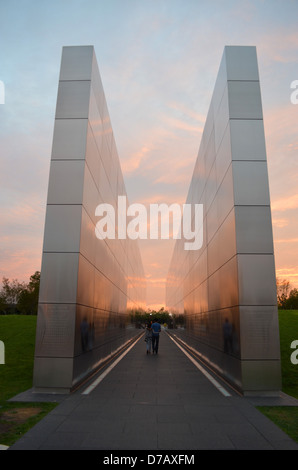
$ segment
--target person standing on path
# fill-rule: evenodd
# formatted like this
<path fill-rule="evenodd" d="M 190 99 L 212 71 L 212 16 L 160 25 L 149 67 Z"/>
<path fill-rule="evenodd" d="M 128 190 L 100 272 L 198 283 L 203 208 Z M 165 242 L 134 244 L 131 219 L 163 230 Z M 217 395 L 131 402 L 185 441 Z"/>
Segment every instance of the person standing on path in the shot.
<path fill-rule="evenodd" d="M 152 332 L 152 343 L 153 355 L 155 351 L 156 355 L 158 353 L 159 341 L 159 336 L 161 331 L 161 327 L 157 320 L 158 319 L 155 319 L 151 326 Z"/>
<path fill-rule="evenodd" d="M 146 326 L 145 331 L 145 338 L 147 354 L 151 354 L 152 336 L 152 332 L 151 325 L 149 322 Z"/>

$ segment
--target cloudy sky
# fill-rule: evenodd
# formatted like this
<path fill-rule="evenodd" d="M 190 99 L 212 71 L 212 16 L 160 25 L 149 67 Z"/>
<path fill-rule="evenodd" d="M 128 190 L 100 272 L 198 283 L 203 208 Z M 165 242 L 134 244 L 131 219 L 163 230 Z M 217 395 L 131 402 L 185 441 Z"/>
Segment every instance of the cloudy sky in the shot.
<path fill-rule="evenodd" d="M 94 45 L 130 203 L 185 202 L 224 45 L 253 45 L 257 46 L 266 138 L 277 276 L 291 280 L 291 285 L 298 287 L 298 106 L 291 102 L 291 83 L 298 78 L 298 0 L 66 0 L 0 0 L 0 79 L 5 87 L 5 103 L 0 105 L 0 276 L 28 281 L 31 274 L 40 269 L 50 159 L 61 53 L 63 45 Z M 165 295 L 164 286 L 173 246 L 171 241 L 141 241 L 140 245 L 148 286 L 148 305 L 163 304 Z"/>

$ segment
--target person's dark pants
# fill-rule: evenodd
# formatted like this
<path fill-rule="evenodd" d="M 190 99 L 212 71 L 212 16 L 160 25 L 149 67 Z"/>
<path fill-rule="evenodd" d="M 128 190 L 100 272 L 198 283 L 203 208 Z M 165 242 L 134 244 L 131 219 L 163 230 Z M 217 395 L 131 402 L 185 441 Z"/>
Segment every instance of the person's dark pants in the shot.
<path fill-rule="evenodd" d="M 152 349 L 154 353 L 154 350 L 157 354 L 158 353 L 159 339 L 159 335 L 156 335 L 152 334 Z"/>

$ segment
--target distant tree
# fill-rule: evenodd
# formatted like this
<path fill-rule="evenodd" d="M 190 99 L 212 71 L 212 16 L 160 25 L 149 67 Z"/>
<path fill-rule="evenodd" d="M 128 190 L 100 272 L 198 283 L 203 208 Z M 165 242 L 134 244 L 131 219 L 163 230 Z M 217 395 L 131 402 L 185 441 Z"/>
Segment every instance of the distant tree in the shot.
<path fill-rule="evenodd" d="M 148 309 L 148 311 L 147 312 L 141 311 L 136 311 L 132 312 L 131 317 L 131 321 L 133 322 L 140 327 L 140 326 L 144 327 L 146 323 L 147 323 L 156 319 L 162 324 L 168 324 L 172 322 L 172 320 L 168 312 L 163 307 L 157 311 L 155 310 Z"/>
<path fill-rule="evenodd" d="M 0 304 L 1 312 L 6 314 L 19 313 L 17 309 L 18 299 L 19 301 L 20 294 L 25 287 L 25 283 L 19 283 L 17 279 L 13 279 L 11 282 L 7 277 L 3 277 L 2 282 L 2 289 L 0 293 Z"/>
<path fill-rule="evenodd" d="M 285 308 L 288 309 L 298 309 L 298 289 L 296 288 L 295 288 L 291 290 L 287 299 L 285 303 Z"/>
<path fill-rule="evenodd" d="M 16 278 L 11 281 L 7 278 L 3 276 L 2 284 L 2 288 L 0 292 L 0 313 L 3 314 L 37 314 L 37 310 L 40 278 L 40 272 L 36 271 L 30 278 L 28 285 L 24 282 L 20 283 Z"/>
<path fill-rule="evenodd" d="M 23 290 L 20 293 L 18 301 L 18 307 L 19 311 L 23 314 L 30 315 L 37 315 L 40 279 L 40 272 L 36 271 L 30 278 L 29 284 L 25 286 Z"/>
<path fill-rule="evenodd" d="M 286 304 L 289 296 L 290 290 L 290 283 L 287 279 L 280 280 L 278 277 L 276 281 L 277 291 L 277 299 L 278 307 L 283 309 L 286 308 Z"/>

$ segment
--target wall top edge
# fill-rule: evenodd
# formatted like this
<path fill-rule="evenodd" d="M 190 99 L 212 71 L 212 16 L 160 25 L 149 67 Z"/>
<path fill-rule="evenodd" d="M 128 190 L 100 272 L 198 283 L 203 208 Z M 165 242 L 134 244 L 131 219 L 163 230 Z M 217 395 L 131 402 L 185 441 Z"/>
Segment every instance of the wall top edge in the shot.
<path fill-rule="evenodd" d="M 225 44 L 224 49 L 231 49 L 235 48 L 234 49 L 238 48 L 241 49 L 241 48 L 243 49 L 247 48 L 246 49 L 250 48 L 252 49 L 256 49 L 256 46 L 254 45 L 226 45 Z"/>
<path fill-rule="evenodd" d="M 94 46 L 92 45 L 69 45 L 67 46 L 62 46 L 62 49 L 71 48 L 92 48 L 90 49 L 94 50 Z"/>
<path fill-rule="evenodd" d="M 81 79 L 75 79 L 77 78 L 71 79 L 65 79 L 61 78 L 63 79 L 59 79 L 59 82 L 74 82 L 72 81 L 79 82 L 91 82 L 91 78 Z"/>

